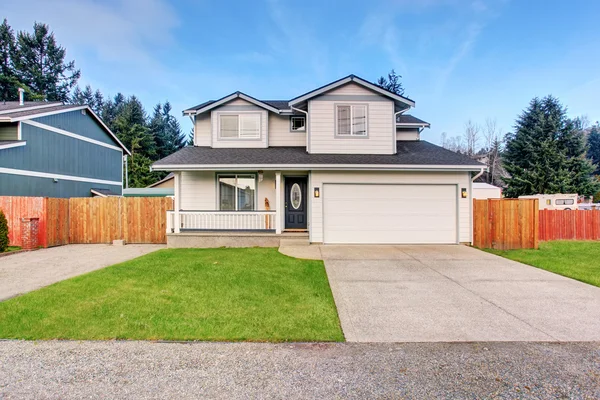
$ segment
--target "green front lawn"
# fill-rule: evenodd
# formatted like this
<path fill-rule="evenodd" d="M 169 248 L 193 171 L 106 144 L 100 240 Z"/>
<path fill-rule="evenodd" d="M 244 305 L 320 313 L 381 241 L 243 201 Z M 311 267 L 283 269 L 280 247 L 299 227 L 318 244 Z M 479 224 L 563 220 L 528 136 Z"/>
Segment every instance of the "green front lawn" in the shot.
<path fill-rule="evenodd" d="M 171 249 L 161 250 L 136 259 L 58 283 L 25 295 L 0 303 L 0 338 L 45 339 L 146 339 L 236 341 L 340 341 L 344 339 L 326 274 L 322 261 L 303 260 L 284 256 L 275 249 L 253 248 L 249 249 Z"/>
<path fill-rule="evenodd" d="M 550 242 L 541 242 L 539 246 L 539 250 L 524 249 L 518 250 L 486 250 L 492 253 L 520 262 L 600 287 L 600 242 L 584 241 L 554 241 Z"/>

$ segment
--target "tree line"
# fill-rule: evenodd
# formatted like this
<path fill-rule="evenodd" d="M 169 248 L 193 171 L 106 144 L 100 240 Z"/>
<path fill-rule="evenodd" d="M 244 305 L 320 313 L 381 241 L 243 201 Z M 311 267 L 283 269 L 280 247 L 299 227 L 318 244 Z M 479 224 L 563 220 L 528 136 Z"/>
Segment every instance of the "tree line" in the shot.
<path fill-rule="evenodd" d="M 0 27 L 0 101 L 18 101 L 18 88 L 24 89 L 26 101 L 59 101 L 72 104 L 87 104 L 104 122 L 131 152 L 132 156 L 128 158 L 128 180 L 126 184 L 130 187 L 145 187 L 165 176 L 165 172 L 150 172 L 150 164 L 184 147 L 187 143 L 186 135 L 182 132 L 179 122 L 172 114 L 172 108 L 168 101 L 158 103 L 149 115 L 136 95 L 126 96 L 121 93 L 107 97 L 98 90 L 94 90 L 88 85 L 82 90 L 77 84 L 82 72 L 75 67 L 75 60 L 65 61 L 66 49 L 58 44 L 54 35 L 46 24 L 34 22 L 33 32 L 21 31 L 15 33 L 5 18 Z"/>
<path fill-rule="evenodd" d="M 587 117 L 568 118 L 567 109 L 557 98 L 550 96 L 532 99 L 527 107 L 516 119 L 514 130 L 503 135 L 497 128 L 496 121 L 488 118 L 483 126 L 469 121 L 465 125 L 463 135 L 448 137 L 447 133 L 442 134 L 442 146 L 456 152 L 468 155 L 487 164 L 489 171 L 484 177 L 487 182 L 504 188 L 504 196 L 511 197 L 543 193 L 573 193 L 600 198 L 600 127 L 598 122 L 590 126 Z M 483 146 L 479 147 L 482 138 L 484 142 Z"/>

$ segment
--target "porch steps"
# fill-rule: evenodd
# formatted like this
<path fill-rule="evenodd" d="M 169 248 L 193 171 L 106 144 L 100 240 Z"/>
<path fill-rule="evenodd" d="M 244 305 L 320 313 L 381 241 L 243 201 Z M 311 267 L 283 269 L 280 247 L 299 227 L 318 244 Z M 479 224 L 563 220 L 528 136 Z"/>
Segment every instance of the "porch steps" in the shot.
<path fill-rule="evenodd" d="M 280 240 L 280 247 L 291 246 L 309 246 L 309 239 L 307 234 L 305 237 L 282 237 Z"/>

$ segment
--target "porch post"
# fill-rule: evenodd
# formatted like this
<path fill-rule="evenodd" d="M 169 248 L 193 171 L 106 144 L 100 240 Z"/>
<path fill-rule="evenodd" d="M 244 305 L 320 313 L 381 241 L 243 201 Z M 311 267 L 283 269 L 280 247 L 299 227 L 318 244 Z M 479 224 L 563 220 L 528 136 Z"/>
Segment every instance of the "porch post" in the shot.
<path fill-rule="evenodd" d="M 180 219 L 181 197 L 180 188 L 181 172 L 175 172 L 174 175 L 174 233 L 180 233 L 180 226 L 181 228 Z"/>
<path fill-rule="evenodd" d="M 281 234 L 282 229 L 281 228 L 282 213 L 281 190 L 281 172 L 276 170 L 275 181 L 275 188 L 276 194 L 275 201 L 276 213 L 275 217 L 276 219 L 275 224 L 276 230 L 276 234 Z"/>

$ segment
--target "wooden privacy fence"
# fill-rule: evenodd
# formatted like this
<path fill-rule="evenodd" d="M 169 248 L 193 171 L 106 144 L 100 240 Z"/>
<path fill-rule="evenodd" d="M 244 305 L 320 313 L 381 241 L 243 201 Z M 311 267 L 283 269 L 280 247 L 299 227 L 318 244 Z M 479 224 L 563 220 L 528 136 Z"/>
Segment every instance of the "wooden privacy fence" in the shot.
<path fill-rule="evenodd" d="M 68 227 L 68 219 L 69 199 L 34 197 L 24 197 L 0 196 L 0 209 L 4 212 L 8 222 L 9 232 L 9 241 L 11 246 L 22 246 L 21 218 L 39 218 L 38 233 L 38 244 L 43 247 L 48 247 L 67 244 L 69 236 Z"/>
<path fill-rule="evenodd" d="M 173 209 L 173 202 L 171 198 L 121 197 L 110 197 L 106 198 L 70 198 L 70 221 L 69 225 L 70 237 L 70 243 L 109 243 L 115 240 L 123 239 L 128 243 L 166 243 L 166 218 L 167 210 Z"/>
<path fill-rule="evenodd" d="M 539 210 L 539 239 L 543 241 L 556 240 L 600 240 L 600 210 Z"/>
<path fill-rule="evenodd" d="M 39 218 L 38 242 L 42 248 L 73 243 L 110 243 L 114 240 L 124 239 L 128 243 L 166 243 L 166 211 L 173 208 L 173 201 L 169 198 L 116 197 L 98 198 L 75 198 L 67 199 L 32 197 L 0 197 L 0 209 L 4 211 L 8 220 L 10 245 L 21 246 L 21 218 Z"/>
<path fill-rule="evenodd" d="M 473 245 L 480 248 L 488 248 L 504 250 L 526 248 L 538 248 L 538 235 L 539 215 L 537 199 L 497 199 L 479 200 L 475 199 L 473 205 Z"/>

